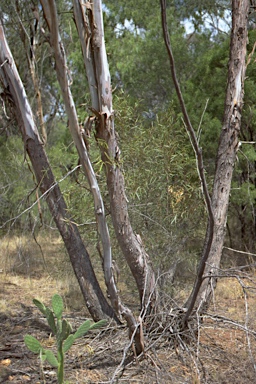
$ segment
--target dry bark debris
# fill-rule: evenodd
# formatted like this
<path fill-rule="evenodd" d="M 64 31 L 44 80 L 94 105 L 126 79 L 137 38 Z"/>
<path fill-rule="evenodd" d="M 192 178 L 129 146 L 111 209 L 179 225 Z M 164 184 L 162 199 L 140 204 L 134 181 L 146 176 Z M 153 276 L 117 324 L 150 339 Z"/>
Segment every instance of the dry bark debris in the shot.
<path fill-rule="evenodd" d="M 248 384 L 254 382 L 256 377 L 253 365 L 253 359 L 256 353 L 255 333 L 250 332 L 250 353 L 248 353 L 248 341 L 244 327 L 244 297 L 240 294 L 234 299 L 229 297 L 216 299 L 213 315 L 206 317 L 203 324 L 199 329 L 197 342 L 192 345 L 184 343 L 174 345 L 170 336 L 170 329 L 159 326 L 145 338 L 146 348 L 146 354 L 134 360 L 131 350 L 127 350 L 122 368 L 119 366 L 128 343 L 127 338 L 127 329 L 123 327 L 110 326 L 105 330 L 92 332 L 75 344 L 67 355 L 66 364 L 66 377 L 69 383 L 109 383 L 113 382 L 134 383 L 200 383 L 215 384 L 231 382 Z M 40 363 L 37 357 L 26 349 L 23 340 L 24 334 L 31 334 L 44 343 L 49 349 L 54 343 L 46 323 L 35 308 L 31 305 L 26 292 L 19 286 L 12 284 L 3 284 L 4 288 L 0 292 L 0 300 L 7 297 L 9 301 L 8 312 L 0 314 L 0 383 L 14 384 L 27 383 L 43 383 L 52 384 L 57 383 L 55 370 L 47 364 L 44 365 L 44 380 L 40 371 Z M 84 320 L 85 314 L 81 312 L 69 313 L 67 317 L 75 330 Z M 249 313 L 249 322 L 256 317 L 253 311 L 254 294 L 250 293 L 248 300 L 248 305 L 252 312 Z M 241 326 L 237 326 L 238 322 L 229 319 L 233 313 Z M 255 322 L 250 324 L 251 328 L 255 326 Z M 232 292 L 238 290 L 232 286 Z"/>

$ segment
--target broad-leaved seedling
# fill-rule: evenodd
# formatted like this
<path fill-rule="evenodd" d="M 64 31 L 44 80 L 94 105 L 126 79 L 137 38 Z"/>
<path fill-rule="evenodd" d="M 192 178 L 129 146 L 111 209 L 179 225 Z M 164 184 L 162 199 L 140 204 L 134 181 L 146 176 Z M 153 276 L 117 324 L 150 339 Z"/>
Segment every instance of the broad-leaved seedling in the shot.
<path fill-rule="evenodd" d="M 57 356 L 50 350 L 44 348 L 36 338 L 30 335 L 25 335 L 24 340 L 26 345 L 29 350 L 39 355 L 42 361 L 48 361 L 48 363 L 57 369 L 58 383 L 63 384 L 64 382 L 64 355 L 71 347 L 76 339 L 80 338 L 86 334 L 90 330 L 105 326 L 107 322 L 106 320 L 101 320 L 95 323 L 91 323 L 91 321 L 87 320 L 79 327 L 75 333 L 72 333 L 72 329 L 71 325 L 67 320 L 62 318 L 64 307 L 62 298 L 56 293 L 52 298 L 52 309 L 44 305 L 41 301 L 34 299 L 33 302 L 41 312 L 45 316 L 53 334 L 56 338 L 57 352 Z"/>

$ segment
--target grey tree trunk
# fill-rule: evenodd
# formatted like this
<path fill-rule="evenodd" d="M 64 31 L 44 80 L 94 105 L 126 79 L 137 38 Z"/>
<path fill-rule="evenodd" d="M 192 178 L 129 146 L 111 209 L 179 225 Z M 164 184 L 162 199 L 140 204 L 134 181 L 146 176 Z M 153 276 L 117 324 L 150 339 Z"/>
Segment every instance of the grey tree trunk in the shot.
<path fill-rule="evenodd" d="M 172 53 L 166 18 L 166 0 L 160 0 L 162 13 L 162 23 L 165 43 L 170 60 L 172 76 L 176 91 L 183 114 L 185 123 L 196 155 L 198 170 L 209 218 L 202 255 L 197 274 L 193 290 L 185 305 L 185 314 L 183 318 L 183 327 L 194 310 L 199 314 L 204 312 L 207 308 L 211 300 L 213 290 L 216 286 L 218 272 L 220 264 L 225 236 L 229 199 L 232 177 L 236 159 L 236 154 L 238 147 L 238 138 L 241 122 L 241 115 L 243 104 L 243 90 L 246 66 L 245 63 L 247 39 L 247 22 L 249 10 L 249 0 L 232 0 L 232 24 L 230 48 L 230 55 L 224 117 L 222 131 L 220 136 L 216 164 L 215 176 L 211 198 L 209 194 L 204 172 L 202 150 L 199 146 L 196 135 L 189 118 L 176 74 L 174 58 Z"/>
<path fill-rule="evenodd" d="M 80 127 L 77 113 L 70 87 L 70 77 L 68 71 L 68 66 L 64 47 L 59 32 L 59 25 L 56 6 L 56 3 L 48 0 L 41 0 L 45 19 L 47 23 L 50 34 L 50 42 L 54 56 L 57 77 L 60 87 L 69 123 L 69 128 L 78 152 L 81 164 L 88 181 L 94 200 L 95 213 L 103 250 L 104 270 L 106 285 L 114 308 L 117 314 L 119 313 L 118 300 L 113 298 L 117 298 L 117 290 L 112 271 L 112 254 L 111 245 L 108 228 L 105 215 L 105 211 L 103 201 L 95 173 L 92 166 L 87 149 L 83 136 L 83 132 Z"/>
<path fill-rule="evenodd" d="M 232 26 L 230 48 L 230 55 L 228 71 L 228 81 L 226 95 L 224 116 L 222 130 L 220 137 L 216 163 L 216 168 L 211 200 L 212 210 L 214 217 L 214 221 L 213 225 L 208 224 L 207 232 L 202 257 L 193 291 L 186 305 L 187 309 L 185 319 L 186 321 L 194 308 L 199 313 L 203 313 L 207 308 L 211 300 L 212 294 L 217 282 L 217 277 L 222 255 L 222 251 L 225 238 L 227 217 L 231 184 L 233 172 L 236 160 L 236 155 L 239 144 L 239 135 L 241 123 L 241 116 L 243 105 L 244 85 L 246 66 L 246 48 L 248 37 L 247 25 L 249 10 L 249 0 L 232 0 Z"/>
<path fill-rule="evenodd" d="M 49 209 L 61 235 L 70 258 L 74 271 L 79 283 L 85 302 L 90 313 L 95 321 L 105 317 L 117 318 L 105 298 L 99 285 L 92 267 L 89 256 L 85 248 L 77 228 L 74 224 L 72 219 L 68 214 L 67 207 L 58 185 L 55 180 L 46 154 L 41 141 L 39 135 L 27 97 L 5 37 L 2 25 L 0 23 L 0 79 L 2 86 L 2 92 L 16 117 L 17 122 L 21 131 L 24 143 L 24 147 L 29 156 L 38 184 L 40 190 L 45 196 Z"/>
<path fill-rule="evenodd" d="M 115 133 L 111 83 L 104 39 L 104 33 L 102 13 L 102 5 L 101 0 L 87 1 L 73 0 L 75 20 L 81 42 L 84 60 L 88 81 L 90 87 L 92 107 L 91 109 L 95 117 L 96 137 L 100 148 L 102 161 L 105 165 L 107 183 L 109 194 L 112 220 L 118 242 L 125 258 L 135 279 L 138 289 L 142 307 L 148 312 L 155 307 L 157 299 L 157 292 L 154 272 L 148 256 L 143 245 L 139 235 L 135 235 L 130 222 L 128 210 L 128 201 L 126 196 L 124 179 L 121 167 L 120 151 Z"/>
<path fill-rule="evenodd" d="M 130 335 L 134 334 L 134 337 L 137 353 L 141 353 L 144 347 L 140 329 L 135 318 L 130 309 L 123 305 L 120 299 L 115 282 L 113 274 L 111 244 L 105 214 L 104 206 L 96 176 L 92 167 L 86 147 L 80 131 L 76 109 L 71 92 L 69 84 L 68 69 L 64 48 L 62 44 L 58 28 L 58 19 L 57 15 L 56 4 L 49 0 L 41 0 L 45 18 L 47 22 L 50 34 L 50 39 L 55 59 L 57 76 L 59 82 L 69 121 L 69 127 L 77 149 L 85 174 L 86 175 L 94 198 L 95 210 L 95 214 L 97 219 L 98 227 L 103 249 L 103 259 L 105 280 L 110 300 L 117 316 L 122 315 L 125 319 L 129 327 Z"/>

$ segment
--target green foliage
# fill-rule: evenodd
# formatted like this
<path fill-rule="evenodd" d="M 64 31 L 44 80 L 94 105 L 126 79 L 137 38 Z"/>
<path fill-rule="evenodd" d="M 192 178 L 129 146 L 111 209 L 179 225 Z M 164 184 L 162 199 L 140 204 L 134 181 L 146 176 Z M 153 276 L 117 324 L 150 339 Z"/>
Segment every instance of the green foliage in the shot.
<path fill-rule="evenodd" d="M 200 124 L 201 129 L 200 144 L 203 150 L 204 162 L 208 175 L 208 181 L 212 180 L 215 170 L 215 160 L 217 152 L 219 134 L 221 130 L 224 106 L 229 55 L 229 37 L 223 37 L 217 41 L 206 41 L 203 33 L 198 33 L 193 36 L 194 41 L 192 47 L 195 54 L 195 72 L 186 83 L 184 95 L 193 125 L 196 131 Z M 245 142 L 240 148 L 237 154 L 237 161 L 235 167 L 231 192 L 228 220 L 229 230 L 229 240 L 234 248 L 255 251 L 255 239 L 254 212 L 253 207 L 255 184 L 255 143 L 256 139 L 255 130 L 256 123 L 255 102 L 255 54 L 253 50 L 253 45 L 255 41 L 255 30 L 251 30 L 249 36 L 248 54 L 253 53 L 250 57 L 250 63 L 247 67 L 245 86 L 245 93 L 240 136 L 240 140 Z M 175 105 L 175 110 L 179 107 Z"/>
<path fill-rule="evenodd" d="M 169 62 L 162 36 L 162 30 L 160 12 L 156 12 L 154 7 L 148 2 L 128 2 L 135 5 L 122 4 L 110 1 L 108 5 L 110 12 L 106 12 L 105 19 L 105 25 L 107 49 L 109 56 L 110 69 L 112 77 L 113 87 L 120 88 L 132 98 L 134 102 L 140 100 L 141 113 L 143 111 L 149 112 L 161 109 L 172 99 L 174 92 L 172 81 L 170 81 Z M 173 50 L 176 58 L 179 77 L 183 79 L 190 77 L 190 70 L 193 63 L 187 49 L 187 44 L 184 34 L 184 27 L 174 18 L 173 9 L 168 9 L 168 15 L 171 25 L 171 38 L 173 45 Z"/>
<path fill-rule="evenodd" d="M 189 19 L 194 24 L 194 28 L 198 29 L 203 27 L 206 14 L 210 16 L 213 20 L 218 18 L 222 20 L 225 18 L 225 11 L 230 11 L 230 2 L 227 0 L 192 0 L 194 1 L 188 0 L 175 0 L 174 3 L 178 14 L 181 19 Z"/>
<path fill-rule="evenodd" d="M 193 152 L 182 122 L 182 118 L 172 82 L 169 62 L 163 42 L 160 15 L 160 8 L 157 14 L 155 8 L 141 2 L 135 4 L 132 0 L 126 3 L 109 1 L 108 6 L 109 11 L 105 14 L 110 65 L 114 85 L 122 88 L 125 96 L 115 95 L 115 109 L 119 112 L 115 119 L 118 132 L 120 136 L 127 190 L 133 224 L 142 235 L 151 253 L 161 260 L 161 266 L 164 258 L 170 259 L 179 257 L 175 243 L 183 244 L 181 240 L 190 236 L 191 241 L 185 244 L 193 251 L 199 249 L 204 234 L 206 218 Z M 204 160 L 210 191 L 214 175 L 216 156 L 223 115 L 229 46 L 229 38 L 223 33 L 213 34 L 211 29 L 203 28 L 203 14 L 199 13 L 206 9 L 219 17 L 224 16 L 212 0 L 204 4 L 199 2 L 192 3 L 175 1 L 175 6 L 168 6 L 168 23 L 176 65 L 177 74 L 195 131 L 201 131 L 200 144 L 203 150 Z M 177 21 L 177 9 L 179 15 L 182 6 L 186 12 L 189 7 L 198 26 L 193 36 L 186 36 L 184 26 Z M 110 27 L 117 30 L 116 35 L 108 31 Z"/>
<path fill-rule="evenodd" d="M 117 113 L 115 120 L 119 135 L 120 145 L 122 149 L 124 171 L 131 218 L 135 231 L 141 235 L 146 244 L 156 268 L 165 272 L 176 259 L 182 259 L 186 249 L 190 249 L 190 252 L 198 252 L 204 235 L 206 216 L 197 173 L 194 153 L 180 116 L 176 114 L 171 105 L 168 110 L 159 113 L 153 121 L 138 113 L 141 107 L 138 102 L 134 105 L 125 94 L 115 94 L 114 105 L 118 106 L 119 113 Z"/>
<path fill-rule="evenodd" d="M 200 248 L 205 226 L 205 212 L 192 149 L 183 125 L 179 106 L 171 79 L 170 66 L 163 40 L 159 4 L 155 8 L 150 1 L 110 1 L 105 4 L 104 20 L 108 59 L 112 78 L 114 93 L 115 125 L 120 137 L 129 208 L 135 230 L 141 234 L 157 265 L 172 262 L 172 258 L 180 257 L 177 247 L 184 243 L 193 252 Z M 204 25 L 205 15 L 211 15 L 213 21 L 222 18 L 230 4 L 225 0 L 189 1 L 177 0 L 167 5 L 168 26 L 177 68 L 177 74 L 195 131 L 201 130 L 200 140 L 210 189 L 214 175 L 216 155 L 223 114 L 229 49 L 229 36 Z M 40 80 L 44 117 L 47 126 L 48 138 L 46 149 L 54 174 L 64 196 L 73 221 L 78 224 L 82 234 L 85 229 L 87 246 L 95 245 L 98 236 L 94 216 L 94 207 L 86 179 L 80 169 L 72 171 L 79 163 L 77 152 L 69 132 L 68 124 L 58 86 L 49 45 L 41 33 L 35 49 L 35 70 Z M 1 131 L 7 135 L 0 135 L 0 164 L 2 171 L 0 177 L 0 218 L 2 223 L 14 217 L 32 204 L 36 199 L 37 184 L 33 178 L 28 160 L 24 161 L 24 145 L 16 133 L 17 127 L 8 121 Z M 235 170 L 229 217 L 232 238 L 236 238 L 242 221 L 246 220 L 248 231 L 247 239 L 256 235 L 250 233 L 253 226 L 253 206 L 255 179 L 255 144 L 241 146 Z M 17 9 L 7 2 L 1 5 L 5 29 L 36 118 L 37 108 L 35 93 L 27 63 L 26 55 L 30 47 L 30 25 L 34 17 L 29 0 L 16 1 Z M 69 1 L 57 0 L 60 31 L 68 58 L 68 67 L 72 80 L 72 89 L 81 125 L 90 111 L 90 101 L 79 39 L 72 18 L 72 5 Z M 255 54 L 253 54 L 246 73 L 245 96 L 241 135 L 241 141 L 256 141 L 255 74 Z M 90 143 L 90 154 L 106 206 L 106 212 L 110 211 L 107 188 L 105 184 L 104 169 L 92 132 Z M 56 311 L 35 303 L 46 317 L 53 333 L 57 335 Z M 40 224 L 49 224 L 45 202 L 41 200 L 42 215 Z M 184 20 L 189 19 L 196 29 L 192 35 L 186 35 Z M 248 52 L 252 52 L 256 34 L 255 30 L 250 30 Z M 23 230 L 27 216 L 23 215 L 14 222 Z M 74 341 L 72 332 L 65 340 L 65 348 L 69 349 Z M 38 207 L 36 204 L 30 211 L 30 218 L 39 218 Z M 69 333 L 68 325 L 63 322 L 61 334 L 63 338 Z M 27 32 L 25 43 L 20 39 L 22 31 L 19 19 Z M 47 29 L 41 16 L 42 29 Z"/>
<path fill-rule="evenodd" d="M 0 165 L 1 169 L 0 178 L 0 219 L 1 225 L 4 225 L 4 230 L 8 229 L 7 223 L 12 224 L 15 222 L 16 228 L 22 229 L 26 227 L 25 223 L 27 219 L 27 215 L 21 215 L 22 212 L 34 202 L 35 194 L 35 183 L 31 173 L 29 159 L 25 156 L 24 147 L 21 138 L 10 133 L 10 137 L 0 136 Z M 30 211 L 32 216 L 33 215 L 37 216 L 38 210 L 37 204 Z M 44 205 L 42 201 L 42 212 L 44 209 Z"/>
<path fill-rule="evenodd" d="M 41 301 L 34 299 L 33 302 L 40 311 L 40 312 L 44 314 L 51 329 L 56 338 L 57 352 L 57 358 L 51 350 L 45 349 L 39 341 L 31 335 L 27 335 L 24 337 L 24 341 L 28 349 L 34 353 L 38 354 L 43 361 L 48 361 L 48 363 L 57 369 L 58 377 L 58 384 L 64 384 L 64 355 L 72 346 L 76 339 L 83 337 L 90 330 L 106 326 L 106 320 L 101 320 L 95 323 L 91 323 L 90 320 L 86 320 L 77 330 L 73 335 L 72 332 L 72 328 L 70 323 L 66 319 L 62 319 L 62 316 L 64 308 L 62 297 L 55 293 L 52 298 L 52 310 L 44 305 Z"/>

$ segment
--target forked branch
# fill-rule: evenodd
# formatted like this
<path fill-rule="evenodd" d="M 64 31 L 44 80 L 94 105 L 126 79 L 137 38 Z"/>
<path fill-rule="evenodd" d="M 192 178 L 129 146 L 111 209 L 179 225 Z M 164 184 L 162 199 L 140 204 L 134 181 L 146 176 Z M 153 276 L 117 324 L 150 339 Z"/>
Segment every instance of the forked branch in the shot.
<path fill-rule="evenodd" d="M 103 251 L 104 269 L 104 273 L 107 289 L 111 302 L 113 308 L 117 316 L 122 315 L 126 321 L 131 334 L 136 333 L 134 338 L 137 351 L 139 353 L 143 352 L 144 347 L 139 333 L 136 319 L 131 310 L 122 303 L 116 285 L 112 268 L 112 254 L 111 243 L 105 213 L 104 205 L 97 179 L 84 142 L 79 127 L 78 118 L 75 105 L 71 91 L 69 81 L 69 76 L 65 51 L 59 31 L 56 3 L 49 0 L 41 0 L 45 18 L 49 29 L 51 45 L 55 59 L 57 78 L 61 89 L 66 111 L 69 121 L 69 125 L 70 131 L 77 149 L 84 172 L 88 180 L 92 194 L 94 199 L 95 213 L 97 220 L 99 233 L 101 237 Z M 107 106 L 103 106 L 98 116 L 109 115 Z M 81 10 L 80 19 L 84 11 L 81 6 Z M 108 94 L 105 83 L 105 92 Z M 87 32 L 84 28 L 83 33 Z M 110 82 L 110 78 L 107 80 Z"/>

